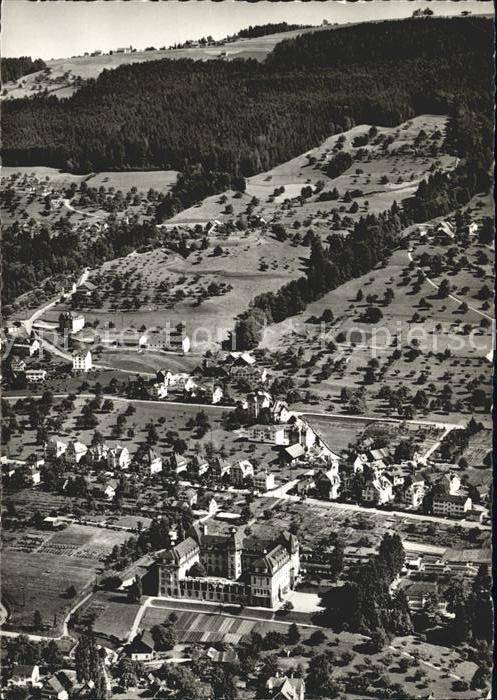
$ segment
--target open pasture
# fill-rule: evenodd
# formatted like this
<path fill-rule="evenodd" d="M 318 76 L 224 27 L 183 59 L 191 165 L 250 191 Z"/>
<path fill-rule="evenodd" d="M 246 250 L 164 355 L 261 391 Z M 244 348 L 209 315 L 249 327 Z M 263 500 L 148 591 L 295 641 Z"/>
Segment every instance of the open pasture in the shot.
<path fill-rule="evenodd" d="M 287 282 L 302 275 L 305 260 L 310 248 L 292 245 L 289 241 L 279 242 L 270 234 L 252 233 L 248 235 L 234 234 L 227 239 L 212 237 L 209 249 L 197 252 L 185 259 L 178 255 L 155 251 L 132 255 L 104 264 L 92 273 L 91 280 L 98 285 L 102 304 L 100 308 L 80 306 L 88 323 L 103 327 L 111 321 L 118 329 L 130 327 L 175 327 L 182 322 L 192 342 L 192 349 L 197 351 L 210 345 L 214 346 L 226 339 L 238 315 L 246 310 L 248 301 L 260 293 L 277 290 Z M 44 320 L 53 321 L 65 306 L 59 305 L 43 316 Z M 122 280 L 121 290 L 116 291 L 113 282 L 117 276 Z M 217 245 L 222 246 L 222 255 L 214 255 L 213 251 Z"/>
<path fill-rule="evenodd" d="M 113 172 L 101 172 L 89 176 L 87 180 L 88 186 L 97 187 L 103 186 L 107 188 L 111 187 L 126 192 L 132 187 L 136 187 L 141 192 L 146 192 L 151 188 L 163 193 L 167 193 L 175 183 L 178 175 L 178 171 L 170 170 L 165 171 L 135 171 Z"/>

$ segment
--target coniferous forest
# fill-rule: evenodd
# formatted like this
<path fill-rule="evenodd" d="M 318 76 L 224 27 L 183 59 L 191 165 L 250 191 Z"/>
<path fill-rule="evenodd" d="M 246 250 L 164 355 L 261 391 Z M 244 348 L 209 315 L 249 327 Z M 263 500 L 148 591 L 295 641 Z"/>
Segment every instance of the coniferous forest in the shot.
<path fill-rule="evenodd" d="M 42 59 L 37 59 L 33 60 L 31 57 L 23 56 L 24 57 L 12 58 L 1 58 L 1 77 L 3 82 L 14 81 L 25 75 L 42 70 L 47 67 L 45 63 Z"/>
<path fill-rule="evenodd" d="M 34 97 L 6 103 L 3 116 L 4 163 L 8 165 L 48 165 L 78 172 L 146 168 L 184 170 L 187 165 L 201 164 L 205 170 L 245 176 L 265 170 L 308 149 L 329 136 L 362 122 L 392 126 L 421 113 L 446 113 L 456 100 L 477 112 L 492 113 L 490 100 L 492 75 L 493 26 L 490 18 L 461 18 L 390 21 L 307 34 L 279 43 L 263 64 L 250 60 L 219 61 L 163 60 L 123 66 L 104 72 L 68 99 Z"/>

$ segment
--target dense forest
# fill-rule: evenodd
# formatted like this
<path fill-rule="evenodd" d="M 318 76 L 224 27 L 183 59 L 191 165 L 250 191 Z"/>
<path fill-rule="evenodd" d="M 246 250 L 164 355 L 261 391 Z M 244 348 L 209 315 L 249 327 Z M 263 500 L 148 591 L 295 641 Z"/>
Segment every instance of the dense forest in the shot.
<path fill-rule="evenodd" d="M 2 82 L 14 81 L 25 75 L 42 70 L 47 67 L 45 63 L 42 59 L 37 59 L 33 60 L 31 57 L 23 56 L 24 57 L 12 58 L 1 58 L 1 76 Z"/>
<path fill-rule="evenodd" d="M 324 138 L 362 122 L 389 125 L 397 124 L 419 113 L 444 113 L 457 98 L 478 112 L 491 111 L 493 28 L 490 18 L 462 18 L 391 21 L 311 33 L 278 44 L 263 65 L 253 60 L 195 62 L 190 60 L 163 60 L 122 66 L 110 71 L 104 70 L 96 81 L 91 81 L 66 101 L 43 97 L 11 101 L 3 107 L 4 162 L 9 165 L 49 165 L 80 172 L 134 168 L 184 169 L 188 165 L 199 164 L 207 171 L 247 176 L 270 168 L 318 144 Z"/>
<path fill-rule="evenodd" d="M 286 22 L 280 22 L 278 23 L 270 23 L 262 25 L 250 26 L 248 28 L 240 30 L 236 36 L 240 38 L 255 38 L 273 34 L 287 32 L 309 27 L 310 25 L 289 24 Z"/>

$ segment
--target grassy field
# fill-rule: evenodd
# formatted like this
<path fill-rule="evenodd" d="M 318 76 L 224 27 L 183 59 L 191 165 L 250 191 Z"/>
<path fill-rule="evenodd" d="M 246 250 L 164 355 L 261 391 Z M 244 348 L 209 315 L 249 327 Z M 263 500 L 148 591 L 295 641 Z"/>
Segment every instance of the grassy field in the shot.
<path fill-rule="evenodd" d="M 32 624 L 34 611 L 38 609 L 41 613 L 44 626 L 53 632 L 60 631 L 64 616 L 78 600 L 65 597 L 67 586 L 74 585 L 79 596 L 88 591 L 102 565 L 102 560 L 116 544 L 120 544 L 130 537 L 128 533 L 103 530 L 95 527 L 71 525 L 63 531 L 54 533 L 26 530 L 21 533 L 6 532 L 4 536 L 2 558 L 3 567 L 2 598 L 9 612 L 9 622 L 15 628 L 24 627 L 29 628 Z"/>
<path fill-rule="evenodd" d="M 164 449 L 164 440 L 162 436 L 167 430 L 177 430 L 181 437 L 188 439 L 192 434 L 192 430 L 186 427 L 187 421 L 201 410 L 198 406 L 179 406 L 173 403 L 158 403 L 143 401 L 132 402 L 136 409 L 135 413 L 128 418 L 121 438 L 112 437 L 112 426 L 116 424 L 117 416 L 126 410 L 128 403 L 115 398 L 112 412 L 99 414 L 98 429 L 109 444 L 119 443 L 127 446 L 131 454 L 135 452 L 138 445 L 145 440 L 147 432 L 145 426 L 150 422 L 156 423 L 159 434 L 159 442 L 156 448 L 159 452 Z M 89 446 L 94 433 L 93 429 L 86 430 L 79 427 L 77 421 L 86 399 L 77 397 L 73 412 L 64 414 L 64 420 L 58 435 L 63 441 L 78 440 Z M 36 432 L 30 429 L 27 421 L 23 426 L 23 432 L 15 434 L 9 444 L 10 457 L 24 459 L 37 449 Z M 224 407 L 207 405 L 202 408 L 207 412 L 213 431 L 220 427 L 220 421 Z M 126 432 L 130 428 L 134 430 L 134 438 L 128 438 Z M 60 415 L 55 401 L 53 416 Z M 25 418 L 20 417 L 18 422 L 23 423 Z M 193 442 L 189 447 L 193 448 Z"/>
<path fill-rule="evenodd" d="M 68 98 L 77 88 L 74 79 L 79 78 L 84 80 L 95 79 L 104 69 L 111 70 L 121 65 L 164 59 L 173 59 L 214 60 L 220 57 L 221 51 L 226 51 L 228 55 L 223 60 L 232 60 L 236 58 L 252 58 L 262 61 L 278 42 L 294 37 L 301 33 L 319 30 L 320 26 L 315 28 L 275 34 L 249 39 L 240 39 L 223 46 L 210 46 L 171 50 L 137 51 L 130 53 L 116 53 L 97 56 L 76 56 L 46 61 L 49 73 L 41 71 L 24 76 L 17 80 L 4 84 L 8 94 L 3 99 L 17 99 L 35 94 L 37 86 L 60 98 Z"/>
<path fill-rule="evenodd" d="M 178 175 L 178 171 L 169 170 L 167 171 L 137 171 L 115 172 L 101 172 L 90 176 L 87 181 L 88 185 L 92 187 L 99 187 L 102 185 L 107 188 L 113 187 L 117 190 L 119 189 L 126 193 L 133 186 L 142 192 L 146 192 L 150 187 L 160 192 L 167 193 L 175 183 Z"/>
<path fill-rule="evenodd" d="M 347 214 L 354 221 L 366 213 L 377 213 L 391 207 L 394 201 L 400 202 L 414 193 L 420 180 L 426 177 L 434 163 L 441 169 L 451 170 L 458 160 L 439 151 L 447 117 L 436 115 L 422 115 L 396 127 L 378 127 L 378 138 L 392 140 L 386 150 L 380 144 L 368 145 L 367 156 L 363 158 L 358 156 L 359 147 L 353 145 L 354 139 L 368 132 L 371 125 L 359 125 L 341 134 L 330 137 L 318 146 L 270 170 L 248 178 L 245 192 L 242 197 L 235 197 L 233 191 L 225 191 L 226 203 L 219 195 L 208 197 L 200 203 L 177 214 L 167 223 L 204 223 L 213 219 L 223 221 L 243 214 L 249 202 L 255 197 L 259 201 L 253 212 L 268 220 L 278 221 L 289 230 L 312 227 L 315 232 L 329 233 L 332 213 Z M 331 179 L 323 171 L 340 138 L 344 139 L 342 151 L 350 153 L 353 159 L 352 166 L 339 177 Z M 314 189 L 318 182 L 324 183 L 324 192 L 336 187 L 340 195 L 338 200 L 320 201 L 316 193 L 305 199 L 303 204 L 297 201 L 303 187 L 309 185 Z M 352 199 L 358 203 L 358 212 L 349 212 L 350 206 L 343 201 L 345 192 L 354 190 L 363 192 Z M 413 141 L 422 129 L 426 134 L 426 145 L 412 149 Z M 427 143 L 437 145 L 437 155 L 432 155 Z M 227 214 L 224 209 L 228 203 L 233 207 L 233 214 Z M 282 187 L 284 191 L 275 197 L 274 190 Z"/>
<path fill-rule="evenodd" d="M 272 235 L 255 232 L 246 235 L 233 233 L 228 239 L 211 237 L 209 250 L 184 259 L 179 255 L 158 251 L 135 254 L 106 263 L 92 273 L 91 279 L 98 284 L 103 303 L 101 309 L 81 309 L 88 323 L 98 322 L 100 329 L 111 321 L 119 332 L 122 328 L 159 327 L 174 327 L 181 322 L 186 326 L 186 332 L 191 339 L 194 352 L 216 346 L 228 336 L 228 331 L 233 328 L 236 317 L 245 310 L 249 300 L 260 293 L 277 290 L 287 282 L 300 276 L 303 269 L 303 263 L 309 252 L 308 248 L 277 241 Z M 123 292 L 114 293 L 111 281 L 117 277 L 133 283 L 125 298 Z M 58 305 L 43 316 L 43 320 L 54 321 L 65 305 Z M 219 243 L 225 252 L 220 256 L 213 255 L 212 251 Z M 208 287 L 213 284 L 217 285 L 219 293 L 210 293 Z M 126 299 L 132 298 L 134 308 L 130 309 Z M 210 295 L 205 297 L 206 289 Z"/>

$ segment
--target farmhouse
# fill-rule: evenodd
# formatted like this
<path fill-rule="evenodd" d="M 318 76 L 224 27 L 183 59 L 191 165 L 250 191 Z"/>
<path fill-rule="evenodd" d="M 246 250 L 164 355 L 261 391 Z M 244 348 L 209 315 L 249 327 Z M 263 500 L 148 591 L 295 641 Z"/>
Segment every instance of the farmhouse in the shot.
<path fill-rule="evenodd" d="M 87 372 L 92 369 L 92 356 L 89 350 L 75 351 L 72 356 L 73 370 L 75 372 Z"/>
<path fill-rule="evenodd" d="M 12 345 L 12 353 L 17 356 L 22 357 L 33 356 L 35 353 L 40 351 L 40 342 L 37 338 L 33 337 L 23 342 L 17 342 Z"/>
<path fill-rule="evenodd" d="M 171 469 L 177 474 L 188 470 L 188 465 L 187 461 L 184 456 L 176 452 L 171 455 Z"/>
<path fill-rule="evenodd" d="M 151 634 L 147 631 L 145 631 L 140 634 L 135 635 L 133 639 L 125 648 L 125 653 L 133 661 L 141 662 L 150 661 L 154 658 L 155 654 L 154 652 L 155 646 Z"/>
<path fill-rule="evenodd" d="M 41 691 L 41 696 L 40 696 L 42 700 L 68 700 L 69 694 L 60 681 L 54 674 L 46 680 L 43 685 Z"/>
<path fill-rule="evenodd" d="M 13 675 L 9 681 L 9 685 L 21 687 L 34 687 L 39 684 L 40 676 L 40 670 L 38 664 L 30 664 L 28 665 L 16 665 Z"/>
<path fill-rule="evenodd" d="M 167 333 L 143 333 L 138 340 L 138 347 L 143 350 L 156 351 L 182 352 L 184 354 L 188 353 L 191 346 L 191 342 L 189 336 L 178 336 Z"/>

